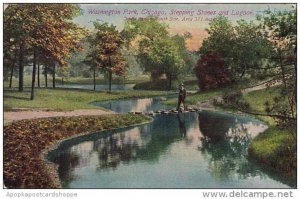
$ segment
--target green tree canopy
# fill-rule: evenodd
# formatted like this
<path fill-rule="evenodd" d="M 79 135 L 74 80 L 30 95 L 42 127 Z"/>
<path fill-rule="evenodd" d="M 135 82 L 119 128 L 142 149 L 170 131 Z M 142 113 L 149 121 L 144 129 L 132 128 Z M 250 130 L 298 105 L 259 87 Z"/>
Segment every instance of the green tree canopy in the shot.
<path fill-rule="evenodd" d="M 169 88 L 171 88 L 173 80 L 179 79 L 180 76 L 185 74 L 188 70 L 186 69 L 192 64 L 193 58 L 192 60 L 191 55 L 186 48 L 185 40 L 191 37 L 191 35 L 187 33 L 182 36 L 179 35 L 171 36 L 168 31 L 168 27 L 165 23 L 161 23 L 154 17 L 149 17 L 143 20 L 139 19 L 131 19 L 126 21 L 124 29 L 122 33 L 126 40 L 126 45 L 129 51 L 136 56 L 138 62 L 145 71 L 150 73 L 153 81 L 159 78 L 165 74 L 169 82 Z"/>

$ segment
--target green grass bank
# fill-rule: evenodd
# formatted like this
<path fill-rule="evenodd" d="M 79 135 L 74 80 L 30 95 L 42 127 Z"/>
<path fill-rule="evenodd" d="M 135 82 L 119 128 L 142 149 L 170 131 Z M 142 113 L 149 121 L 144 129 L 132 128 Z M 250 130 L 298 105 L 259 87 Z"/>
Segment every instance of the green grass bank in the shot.
<path fill-rule="evenodd" d="M 74 89 L 63 89 L 57 88 L 55 89 L 37 88 L 35 92 L 35 99 L 30 101 L 30 89 L 26 89 L 22 92 L 18 92 L 17 89 L 5 89 L 3 94 L 4 98 L 4 111 L 12 110 L 18 108 L 39 108 L 51 110 L 63 111 L 67 110 L 84 109 L 94 109 L 101 108 L 92 105 L 89 103 L 96 101 L 116 100 L 120 99 L 135 98 L 151 97 L 171 94 L 171 92 L 161 91 L 112 91 L 111 93 L 105 92 L 84 90 Z"/>
<path fill-rule="evenodd" d="M 249 146 L 248 150 L 249 154 L 249 158 L 258 163 L 267 170 L 275 172 L 284 178 L 292 178 L 296 176 L 297 164 L 297 158 L 296 149 L 297 145 L 296 134 L 296 129 L 282 129 L 276 126 L 274 119 L 270 117 L 262 117 L 260 116 L 258 117 L 269 125 L 269 129 L 255 137 Z M 251 108 L 260 112 L 264 112 L 264 104 L 266 100 L 271 101 L 279 92 L 279 86 L 270 88 L 256 91 L 244 95 L 243 99 L 249 103 Z"/>

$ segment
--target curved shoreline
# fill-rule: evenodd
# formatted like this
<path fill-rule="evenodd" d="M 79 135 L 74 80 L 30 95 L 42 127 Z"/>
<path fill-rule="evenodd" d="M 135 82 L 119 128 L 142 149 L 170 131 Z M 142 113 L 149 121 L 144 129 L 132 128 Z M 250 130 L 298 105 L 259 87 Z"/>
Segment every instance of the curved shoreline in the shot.
<path fill-rule="evenodd" d="M 55 188 L 63 188 L 61 182 L 59 178 L 58 171 L 58 165 L 48 160 L 47 156 L 49 152 L 56 150 L 63 142 L 79 138 L 84 136 L 98 133 L 102 133 L 106 131 L 111 131 L 124 128 L 136 127 L 153 122 L 153 118 L 148 116 L 145 117 L 147 117 L 151 120 L 150 121 L 144 122 L 138 124 L 134 124 L 127 126 L 122 126 L 114 128 L 102 130 L 103 131 L 90 132 L 86 132 L 69 137 L 59 140 L 51 145 L 47 147 L 41 152 L 40 157 L 45 168 L 48 174 L 52 174 L 49 176 L 52 182 L 55 186 Z"/>
<path fill-rule="evenodd" d="M 152 122 L 152 118 L 142 115 L 116 114 L 109 114 L 111 115 L 93 116 L 66 117 L 44 118 L 32 120 L 21 120 L 4 127 L 4 143 L 5 147 L 3 152 L 4 162 L 3 174 L 5 186 L 9 188 L 62 188 L 57 171 L 57 165 L 48 161 L 45 156 L 49 150 L 53 150 L 60 145 L 63 141 L 94 133 L 100 133 L 104 131 L 128 127 L 141 125 Z"/>

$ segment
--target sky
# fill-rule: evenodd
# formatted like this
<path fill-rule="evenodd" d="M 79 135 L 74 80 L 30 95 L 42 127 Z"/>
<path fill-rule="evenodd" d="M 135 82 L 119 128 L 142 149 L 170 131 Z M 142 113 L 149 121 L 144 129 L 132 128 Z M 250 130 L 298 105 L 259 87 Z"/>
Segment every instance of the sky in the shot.
<path fill-rule="evenodd" d="M 74 21 L 92 30 L 92 25 L 91 21 L 99 20 L 101 22 L 107 22 L 116 25 L 119 30 L 122 30 L 126 18 L 143 18 L 152 15 L 157 16 L 161 22 L 169 24 L 169 30 L 170 34 L 182 34 L 189 31 L 192 35 L 192 38 L 187 41 L 187 47 L 193 51 L 199 49 L 204 38 L 208 36 L 207 32 L 204 30 L 210 26 L 208 26 L 209 20 L 217 16 L 222 15 L 229 18 L 234 23 L 239 20 L 243 19 L 248 21 L 256 19 L 256 15 L 261 13 L 265 10 L 270 9 L 275 12 L 277 11 L 290 10 L 291 8 L 291 4 L 79 4 L 82 10 L 81 15 L 75 18 Z"/>
<path fill-rule="evenodd" d="M 262 13 L 265 10 L 269 9 L 274 12 L 280 11 L 291 10 L 293 4 L 282 4 L 284 3 L 276 4 L 260 4 L 256 3 L 248 4 L 228 4 L 224 3 L 212 4 L 191 4 L 193 3 L 169 4 L 165 3 L 163 4 L 145 3 L 135 4 L 108 3 L 104 4 L 79 4 L 82 10 L 81 15 L 75 18 L 73 21 L 89 29 L 93 28 L 92 21 L 108 22 L 114 24 L 119 30 L 123 29 L 126 18 L 144 18 L 151 15 L 153 16 L 157 16 L 160 22 L 168 24 L 170 35 L 181 34 L 188 32 L 192 33 L 192 38 L 187 41 L 187 46 L 189 50 L 194 51 L 198 50 L 201 45 L 204 38 L 208 37 L 207 31 L 205 29 L 209 28 L 209 21 L 215 17 L 221 15 L 225 16 L 235 24 L 239 20 L 243 19 L 248 21 L 255 20 L 257 15 Z M 4 4 L 4 9 L 8 5 Z"/>

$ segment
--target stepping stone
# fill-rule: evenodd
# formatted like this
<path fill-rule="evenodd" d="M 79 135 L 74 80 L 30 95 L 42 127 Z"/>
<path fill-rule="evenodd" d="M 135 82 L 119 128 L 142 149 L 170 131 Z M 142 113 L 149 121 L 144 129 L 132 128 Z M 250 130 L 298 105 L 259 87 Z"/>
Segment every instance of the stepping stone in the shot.
<path fill-rule="evenodd" d="M 151 111 L 145 114 L 152 116 L 155 114 L 153 113 L 155 112 Z"/>
<path fill-rule="evenodd" d="M 142 114 L 142 112 L 135 112 L 135 114 Z"/>
<path fill-rule="evenodd" d="M 155 111 L 155 113 L 161 114 L 161 112 L 162 111 L 159 110 Z"/>

